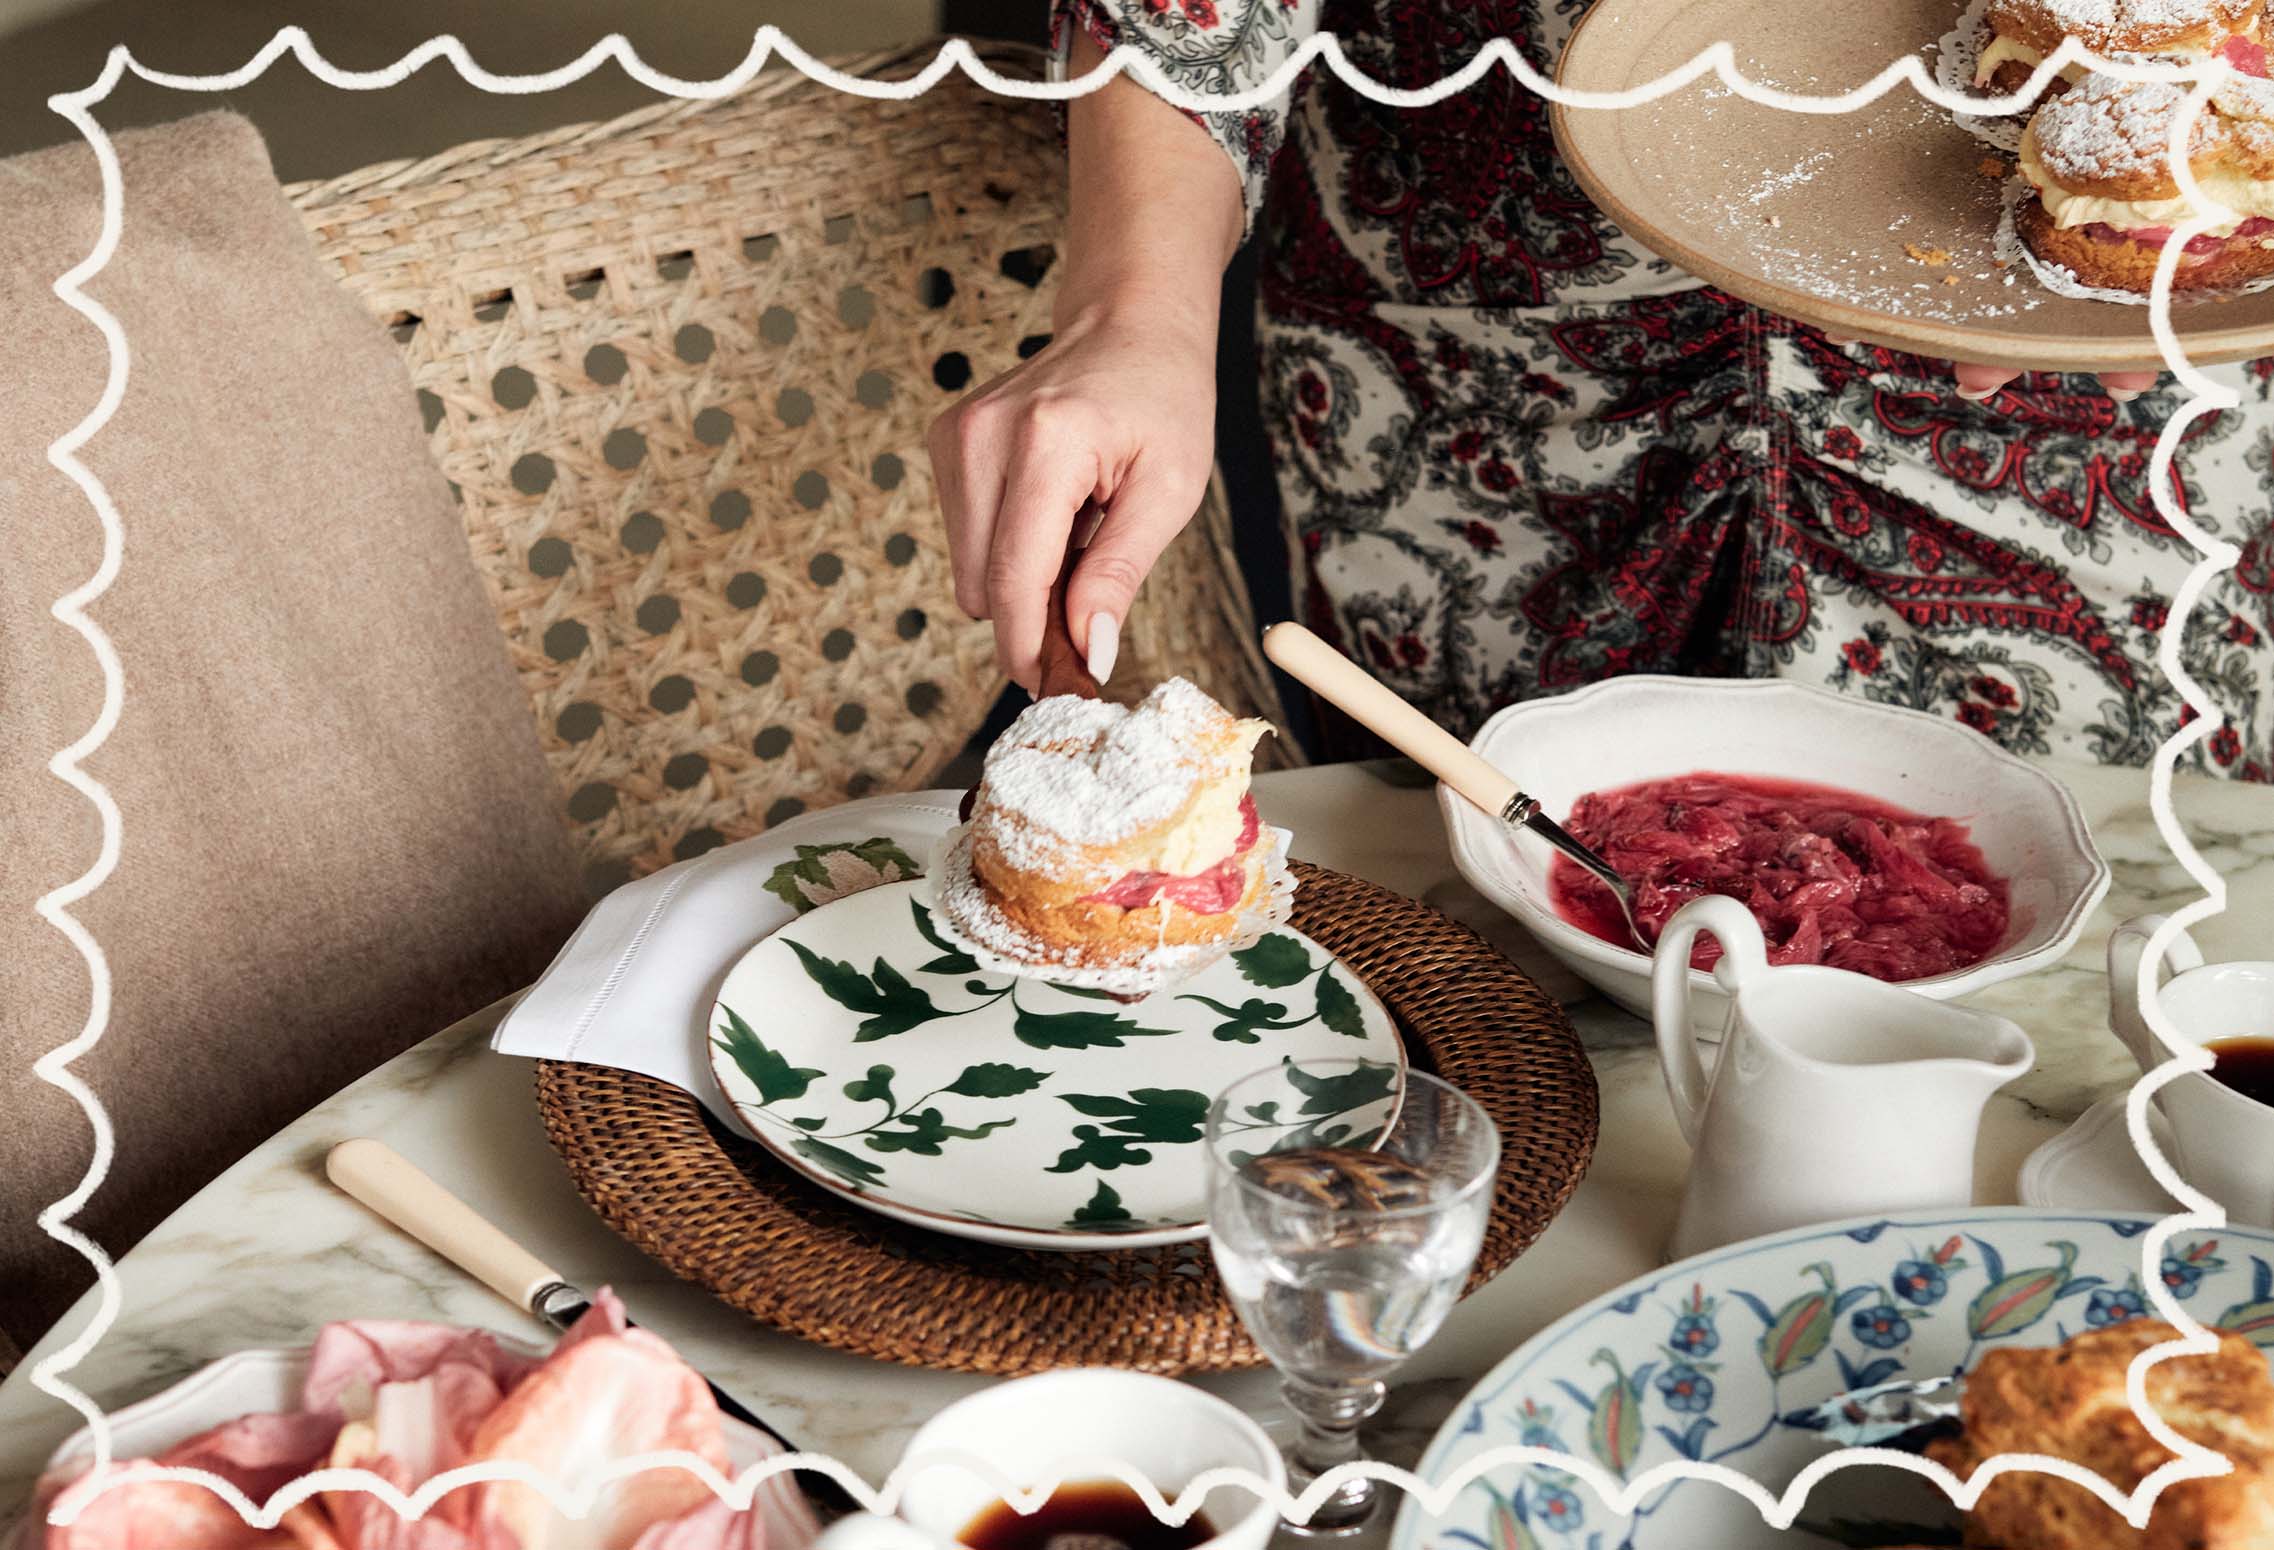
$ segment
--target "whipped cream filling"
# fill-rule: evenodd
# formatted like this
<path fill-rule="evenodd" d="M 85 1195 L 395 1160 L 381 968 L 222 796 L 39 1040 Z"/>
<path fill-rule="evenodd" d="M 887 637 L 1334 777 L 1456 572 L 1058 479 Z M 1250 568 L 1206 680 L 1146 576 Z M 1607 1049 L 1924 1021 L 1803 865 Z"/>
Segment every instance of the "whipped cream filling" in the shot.
<path fill-rule="evenodd" d="M 1162 833 L 1148 849 L 1130 855 L 1126 870 L 1133 872 L 1151 872 L 1176 877 L 1202 873 L 1231 856 L 1245 827 L 1241 804 L 1249 786 L 1245 773 L 1238 773 L 1203 784 L 1186 814 Z"/>
<path fill-rule="evenodd" d="M 2001 65 L 2010 61 L 2017 61 L 2033 71 L 2047 57 L 2043 52 L 2015 39 L 2000 35 L 1981 52 L 1974 78 L 1976 86 L 1987 86 Z M 2063 68 L 2059 76 L 2071 85 L 2077 84 L 2090 72 L 2082 63 L 2073 63 Z"/>
<path fill-rule="evenodd" d="M 2074 192 L 2056 184 L 2042 164 L 2033 132 L 2024 135 L 2017 157 L 2017 167 L 2036 190 L 2044 207 L 2058 228 L 2067 229 L 2099 223 L 2121 230 L 2178 226 L 2196 212 L 2186 197 L 2128 201 Z M 2196 180 L 2204 195 L 2235 213 L 2234 218 L 2208 227 L 2203 234 L 2216 237 L 2232 236 L 2250 217 L 2274 218 L 2274 180 L 2254 179 L 2232 170 L 2197 171 Z"/>

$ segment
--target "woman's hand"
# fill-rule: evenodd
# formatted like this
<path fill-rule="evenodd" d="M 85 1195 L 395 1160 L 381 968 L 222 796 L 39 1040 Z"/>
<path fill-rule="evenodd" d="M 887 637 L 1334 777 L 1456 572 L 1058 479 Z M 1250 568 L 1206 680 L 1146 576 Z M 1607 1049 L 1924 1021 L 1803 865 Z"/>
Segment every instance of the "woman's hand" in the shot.
<path fill-rule="evenodd" d="M 1077 512 L 1094 500 L 1101 515 L 1066 583 L 1066 631 L 1100 684 L 1111 674 L 1123 620 L 1145 575 L 1203 498 L 1213 462 L 1216 337 L 1223 271 L 1243 234 L 1244 193 L 1231 161 L 1195 121 L 1124 76 L 1073 102 L 1068 114 L 1069 202 L 1065 255 L 1051 341 L 1039 354 L 973 392 L 934 423 L 928 441 L 946 523 L 958 603 L 975 617 L 994 620 L 998 662 L 1015 681 L 1035 693 L 1051 589 L 1062 572 Z M 1076 38 L 1069 63 L 1079 76 L 1103 58 L 1087 38 Z"/>
<path fill-rule="evenodd" d="M 1971 402 L 1984 402 L 2022 373 L 2005 368 L 1967 363 L 1954 363 L 1953 368 L 1958 396 Z M 2109 397 L 2118 402 L 2129 402 L 2157 384 L 2161 374 L 2153 371 L 2103 372 L 2100 379 Z"/>
<path fill-rule="evenodd" d="M 1048 595 L 1063 566 L 1077 511 L 1094 498 L 1102 514 L 1067 583 L 1067 630 L 1098 682 L 1110 677 L 1122 622 L 1145 575 L 1200 504 L 1213 464 L 1216 302 L 1196 310 L 1191 299 L 1125 297 L 1065 316 L 1045 350 L 967 396 L 932 425 L 929 448 L 947 527 L 958 604 L 974 617 L 994 620 L 999 663 L 1025 689 L 1036 690 Z"/>

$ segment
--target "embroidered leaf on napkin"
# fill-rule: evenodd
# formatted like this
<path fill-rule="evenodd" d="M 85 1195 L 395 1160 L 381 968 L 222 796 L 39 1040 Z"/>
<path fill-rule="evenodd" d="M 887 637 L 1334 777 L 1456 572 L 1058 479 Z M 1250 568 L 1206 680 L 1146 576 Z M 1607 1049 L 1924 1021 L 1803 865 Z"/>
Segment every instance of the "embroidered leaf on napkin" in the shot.
<path fill-rule="evenodd" d="M 1287 1009 L 1283 1004 L 1249 997 L 1238 1008 L 1199 994 L 1182 994 L 1177 999 L 1204 1004 L 1226 1019 L 1211 1031 L 1217 1041 L 1254 1044 L 1261 1042 L 1260 1029 L 1278 1030 L 1299 1026 L 1310 1019 L 1283 1020 Z"/>
<path fill-rule="evenodd" d="M 727 1030 L 714 1041 L 758 1091 L 762 1104 L 801 1097 L 823 1073 L 820 1069 L 792 1067 L 784 1057 L 768 1048 L 737 1013 L 722 1005 L 720 1009 L 727 1020 Z"/>
<path fill-rule="evenodd" d="M 947 975 L 961 975 L 976 973 L 979 965 L 970 954 L 956 947 L 939 934 L 928 911 L 921 903 L 911 900 L 910 905 L 915 926 L 925 940 L 940 951 L 940 955 L 919 966 L 919 972 Z"/>
<path fill-rule="evenodd" d="M 1338 1035 L 1364 1039 L 1366 1031 L 1358 1001 L 1329 969 L 1321 973 L 1317 993 L 1317 1012 L 1320 1019 Z"/>
<path fill-rule="evenodd" d="M 793 859 L 777 864 L 763 887 L 801 914 L 830 901 L 874 887 L 919 876 L 921 868 L 899 847 L 887 838 L 875 837 L 860 841 L 796 846 Z"/>
<path fill-rule="evenodd" d="M 809 1135 L 800 1137 L 792 1143 L 795 1151 L 843 1179 L 858 1190 L 880 1179 L 885 1171 L 882 1166 Z"/>
<path fill-rule="evenodd" d="M 1261 988 L 1287 988 L 1300 982 L 1314 971 L 1301 942 L 1286 934 L 1272 934 L 1230 955 L 1244 977 Z"/>
<path fill-rule="evenodd" d="M 942 1091 L 967 1097 L 1013 1097 L 1033 1090 L 1047 1080 L 1050 1073 L 1003 1063 L 982 1063 L 969 1066 Z"/>
<path fill-rule="evenodd" d="M 1108 1183 L 1101 1179 L 1089 1201 L 1074 1211 L 1066 1226 L 1073 1230 L 1114 1231 L 1132 1230 L 1142 1226 L 1126 1208 L 1117 1192 Z"/>
<path fill-rule="evenodd" d="M 1014 1021 L 1013 1034 L 1020 1042 L 1037 1049 L 1121 1048 L 1124 1038 L 1168 1036 L 1173 1030 L 1142 1027 L 1128 1016 L 1102 1011 L 1077 1011 L 1058 1013 L 1040 1013 L 1019 1005 Z"/>
<path fill-rule="evenodd" d="M 940 1155 L 942 1142 L 951 1139 L 977 1139 L 1014 1123 L 1011 1119 L 987 1121 L 969 1129 L 947 1126 L 943 1113 L 935 1107 L 897 1115 L 891 1125 L 901 1128 L 880 1128 L 866 1137 L 865 1144 L 872 1150 L 880 1152 L 907 1152 L 928 1156 Z"/>
<path fill-rule="evenodd" d="M 855 1031 L 853 1042 L 868 1042 L 896 1035 L 946 1014 L 880 956 L 867 976 L 848 962 L 820 956 L 793 939 L 787 942 L 807 974 L 830 998 L 849 1010 L 865 1014 Z"/>

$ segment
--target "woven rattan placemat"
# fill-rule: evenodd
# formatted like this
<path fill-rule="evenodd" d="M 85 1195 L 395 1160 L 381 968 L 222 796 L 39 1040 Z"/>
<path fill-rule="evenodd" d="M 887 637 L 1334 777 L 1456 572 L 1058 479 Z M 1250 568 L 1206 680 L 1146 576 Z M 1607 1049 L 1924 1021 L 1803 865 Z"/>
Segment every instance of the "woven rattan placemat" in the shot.
<path fill-rule="evenodd" d="M 608 1223 L 644 1253 L 758 1321 L 827 1347 L 917 1366 L 1006 1376 L 1071 1365 L 1109 1365 L 1169 1374 L 1251 1367 L 1262 1361 L 1223 1294 L 1203 1243 L 1095 1255 L 1010 1250 L 926 1232 L 859 1209 L 802 1180 L 762 1150 L 713 1124 L 694 1097 L 654 1079 L 605 1067 L 540 1061 L 536 1094 L 546 1129 L 578 1189 Z M 1382 1000 L 1404 1032 L 1411 1062 L 1461 1086 L 1494 1116 L 1504 1143 L 1493 1209 L 1472 1292 L 1534 1241 L 1564 1205 L 1587 1166 L 1598 1132 L 1598 1095 L 1591 1067 L 1563 1010 L 1476 935 L 1417 902 L 1347 875 L 1297 863 L 1301 883 L 1292 923 L 1331 952 Z"/>

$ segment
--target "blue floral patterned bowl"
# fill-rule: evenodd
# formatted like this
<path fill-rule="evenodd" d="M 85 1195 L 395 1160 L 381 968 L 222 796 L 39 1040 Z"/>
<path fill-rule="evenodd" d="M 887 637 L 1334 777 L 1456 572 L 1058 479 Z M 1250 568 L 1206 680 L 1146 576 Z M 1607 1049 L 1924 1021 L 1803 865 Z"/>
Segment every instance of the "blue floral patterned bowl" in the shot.
<path fill-rule="evenodd" d="M 1807 1413 L 1830 1396 L 1898 1378 L 1948 1375 L 1999 1345 L 2053 1345 L 2081 1331 L 2151 1314 L 2142 1279 L 2157 1277 L 2200 1323 L 2234 1329 L 2274 1352 L 2274 1233 L 2239 1228 L 2174 1236 L 2155 1267 L 2141 1262 L 2147 1218 L 1975 1208 L 1797 1230 L 1736 1245 L 1676 1264 L 1582 1307 L 1509 1355 L 1470 1393 L 1432 1443 L 1417 1473 L 1435 1483 L 1492 1448 L 1529 1445 L 1571 1454 L 1626 1482 L 1677 1459 L 1723 1464 L 1777 1492 L 1831 1447 Z M 1903 1470 L 1859 1464 L 1818 1481 L 1790 1532 L 1767 1529 L 1751 1502 L 1710 1481 L 1678 1480 L 1646 1494 L 1629 1514 L 1613 1510 L 1581 1476 L 1541 1465 L 1505 1464 L 1470 1483 L 1439 1518 L 1408 1498 L 1397 1522 L 1392 1550 L 1763 1550 L 1768 1547 L 1954 1544 L 1955 1511 L 1930 1484 Z"/>

